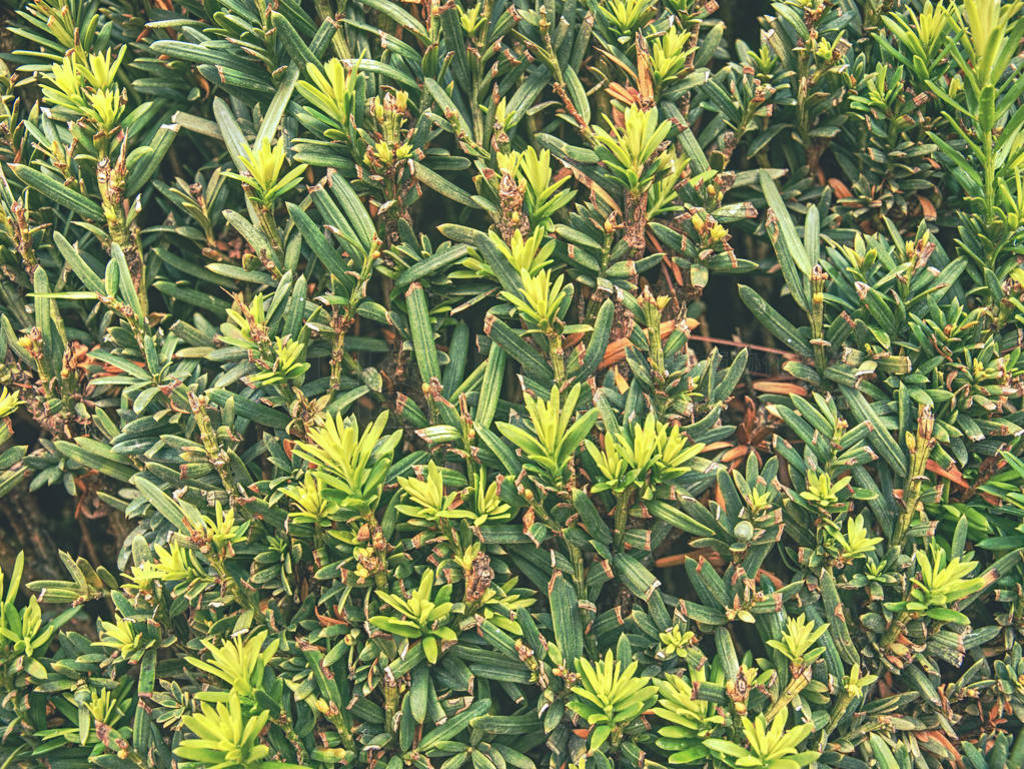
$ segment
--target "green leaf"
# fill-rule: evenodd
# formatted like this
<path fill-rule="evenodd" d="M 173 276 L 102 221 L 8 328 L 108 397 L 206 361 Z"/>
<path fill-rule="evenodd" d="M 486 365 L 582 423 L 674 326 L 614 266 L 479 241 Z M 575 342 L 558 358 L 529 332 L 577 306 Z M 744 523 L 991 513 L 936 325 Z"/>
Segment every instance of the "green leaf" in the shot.
<path fill-rule="evenodd" d="M 424 40 L 428 38 L 428 33 L 422 22 L 396 3 L 385 0 L 361 0 L 366 7 L 371 8 L 386 16 L 395 22 Z"/>
<path fill-rule="evenodd" d="M 418 161 L 412 161 L 413 168 L 415 177 L 426 186 L 447 198 L 468 208 L 480 208 L 479 204 L 474 201 L 472 197 L 457 186 Z"/>
<path fill-rule="evenodd" d="M 532 347 L 522 340 L 518 334 L 506 324 L 491 313 L 485 322 L 485 333 L 496 343 L 505 349 L 507 353 L 521 364 L 525 373 L 543 383 L 551 382 L 553 373 L 547 363 Z"/>
<path fill-rule="evenodd" d="M 859 662 L 860 657 L 849 630 L 848 621 L 841 602 L 831 568 L 822 569 L 820 584 L 825 610 L 825 615 L 828 619 L 831 636 L 834 640 L 839 654 L 845 663 L 852 665 Z"/>
<path fill-rule="evenodd" d="M 360 199 L 346 179 L 337 173 L 329 173 L 326 184 L 351 226 L 352 230 L 359 242 L 368 253 L 377 238 L 374 223 Z"/>
<path fill-rule="evenodd" d="M 284 15 L 275 11 L 271 15 L 271 20 L 280 35 L 280 39 L 292 59 L 294 71 L 298 74 L 301 64 L 302 68 L 307 64 L 319 65 L 320 59 L 312 52 L 303 39 Z M 292 87 L 295 81 L 293 79 Z"/>
<path fill-rule="evenodd" d="M 804 357 L 811 357 L 813 353 L 811 346 L 803 339 L 797 329 L 768 304 L 753 288 L 745 285 L 739 285 L 738 290 L 741 299 L 765 328 L 777 339 Z"/>
<path fill-rule="evenodd" d="M 129 483 L 137 470 L 132 465 L 124 461 L 122 456 L 113 452 L 107 445 L 89 438 L 79 437 L 76 444 L 66 441 L 55 441 L 54 446 L 60 453 L 87 468 L 94 470 L 123 483 Z"/>
<path fill-rule="evenodd" d="M 175 124 L 188 130 L 223 142 L 224 138 L 217 123 L 182 111 L 178 111 L 173 114 L 171 119 Z"/>
<path fill-rule="evenodd" d="M 273 252 L 266 238 L 256 225 L 234 210 L 226 209 L 221 213 L 228 222 L 246 241 L 254 250 L 256 254 L 272 258 L 276 256 Z"/>
<path fill-rule="evenodd" d="M 66 186 L 54 178 L 28 166 L 17 164 L 10 164 L 10 168 L 19 179 L 51 202 L 85 218 L 99 221 L 103 220 L 103 212 L 101 207 L 88 198 L 77 191 Z"/>
<path fill-rule="evenodd" d="M 900 765 L 896 763 L 896 759 L 885 740 L 877 734 L 868 734 L 867 739 L 871 746 L 871 755 L 878 765 L 879 769 L 900 769 Z"/>
<path fill-rule="evenodd" d="M 146 154 L 142 161 L 130 168 L 126 182 L 125 195 L 129 198 L 134 198 L 150 180 L 159 168 L 168 151 L 172 145 L 180 126 L 173 123 L 162 125 L 158 130 L 147 146 L 150 152 Z"/>
<path fill-rule="evenodd" d="M 489 351 L 484 377 L 479 390 L 475 420 L 478 424 L 486 428 L 490 427 L 495 415 L 504 379 L 506 355 L 503 348 L 497 344 L 492 344 Z"/>
<path fill-rule="evenodd" d="M 244 161 L 250 148 L 238 123 L 226 102 L 217 96 L 213 102 L 213 111 L 220 133 L 236 167 L 240 172 L 244 167 Z"/>
<path fill-rule="evenodd" d="M 49 285 L 46 270 L 36 269 L 33 276 L 34 290 L 34 319 L 36 326 L 40 331 L 42 339 L 42 353 L 51 376 L 54 372 L 55 365 L 59 365 L 55 359 L 59 354 L 53 319 L 53 301 L 49 296 Z"/>
<path fill-rule="evenodd" d="M 346 266 L 338 256 L 337 251 L 330 246 L 322 228 L 315 224 L 302 208 L 288 201 L 285 206 L 289 216 L 301 234 L 303 239 L 315 255 L 329 272 L 337 278 L 343 278 L 346 273 Z"/>
<path fill-rule="evenodd" d="M 572 666 L 575 659 L 583 654 L 583 629 L 576 590 L 560 571 L 555 571 L 549 582 L 548 591 L 555 639 L 562 653 L 563 659 L 567 666 Z"/>
<path fill-rule="evenodd" d="M 100 295 L 105 295 L 105 288 L 103 280 L 89 266 L 79 252 L 77 245 L 72 246 L 66 238 L 59 232 L 53 232 L 54 242 L 57 246 L 62 256 L 75 275 L 88 289 Z"/>
<path fill-rule="evenodd" d="M 177 503 L 161 489 L 141 475 L 136 475 L 131 481 L 158 513 L 165 517 L 178 531 L 185 533 L 184 516 Z"/>
<path fill-rule="evenodd" d="M 766 227 L 774 245 L 785 281 L 796 302 L 803 310 L 808 311 L 810 307 L 810 293 L 809 278 L 813 265 L 792 221 L 787 207 L 770 175 L 762 170 L 760 174 L 760 181 L 769 209 L 769 216 Z M 814 224 L 817 220 L 815 211 Z"/>
<path fill-rule="evenodd" d="M 150 744 L 152 743 L 154 722 L 146 707 L 136 707 L 132 733 L 134 749 L 144 755 L 148 754 Z M 157 655 L 155 648 L 146 651 L 140 663 L 136 691 L 136 696 L 140 698 L 148 696 L 153 692 L 155 683 Z"/>
<path fill-rule="evenodd" d="M 260 146 L 263 141 L 271 143 L 276 133 L 289 102 L 300 74 L 300 66 L 292 65 L 288 69 L 264 115 L 254 141 L 254 146 Z M 273 13 L 272 18 L 288 23 L 279 13 Z"/>
<path fill-rule="evenodd" d="M 591 114 L 590 105 L 584 88 L 575 70 L 571 68 L 566 68 L 562 70 L 568 95 L 573 106 L 579 114 L 584 124 L 589 125 L 591 120 Z"/>
<path fill-rule="evenodd" d="M 443 244 L 434 254 L 417 262 L 402 272 L 395 280 L 395 288 L 404 288 L 414 281 L 422 280 L 435 275 L 439 277 L 444 276 L 444 268 L 466 256 L 468 249 L 465 245 Z"/>
<path fill-rule="evenodd" d="M 119 274 L 118 291 L 140 321 L 144 318 L 145 314 L 140 296 L 134 284 L 130 268 L 123 250 L 117 243 L 110 243 L 110 252 L 117 266 Z"/>
<path fill-rule="evenodd" d="M 227 302 L 215 296 L 167 281 L 156 281 L 153 285 L 154 289 L 171 298 L 179 300 L 199 309 L 204 310 L 220 317 L 224 316 L 229 305 Z"/>
<path fill-rule="evenodd" d="M 969 618 L 962 613 L 951 609 L 940 607 L 932 607 L 925 612 L 926 616 L 931 619 L 942 622 L 951 622 L 965 625 L 969 624 Z"/>
<path fill-rule="evenodd" d="M 491 707 L 491 701 L 487 699 L 479 699 L 468 708 L 452 716 L 442 725 L 432 730 L 423 737 L 418 748 L 425 753 L 441 747 L 441 745 L 449 741 L 469 726 L 474 719 L 487 713 Z"/>
<path fill-rule="evenodd" d="M 434 338 L 433 327 L 430 320 L 425 293 L 421 285 L 415 282 L 406 292 L 406 296 L 411 336 L 411 341 L 422 381 L 425 385 L 435 379 L 440 380 L 441 374 Z"/>
<path fill-rule="evenodd" d="M 471 125 L 467 123 L 461 112 L 446 90 L 432 78 L 425 78 L 424 83 L 426 89 L 430 96 L 440 108 L 442 114 L 449 122 L 453 122 L 456 130 L 470 140 L 475 140 Z"/>
<path fill-rule="evenodd" d="M 536 733 L 542 726 L 536 715 L 532 713 L 505 716 L 497 715 L 485 715 L 473 720 L 471 725 L 475 729 L 479 729 L 487 734 L 504 735 L 515 735 Z"/>
<path fill-rule="evenodd" d="M 584 381 L 595 373 L 607 349 L 614 318 L 614 304 L 611 299 L 606 299 L 602 304 L 596 316 L 593 329 L 581 365 L 574 377 L 579 381 Z"/>
<path fill-rule="evenodd" d="M 419 666 L 413 669 L 411 676 L 411 684 L 409 693 L 410 703 L 410 710 L 417 723 L 422 724 L 426 717 L 430 684 L 430 677 L 425 667 Z"/>
<path fill-rule="evenodd" d="M 613 569 L 617 578 L 632 594 L 646 601 L 650 600 L 661 583 L 651 572 L 632 556 L 622 553 L 614 553 L 612 559 Z"/>
<path fill-rule="evenodd" d="M 858 420 L 865 422 L 870 426 L 869 441 L 879 454 L 890 466 L 899 477 L 905 478 L 908 470 L 908 459 L 879 417 L 862 393 L 847 386 L 840 384 L 840 389 Z"/>
<path fill-rule="evenodd" d="M 353 59 L 342 59 L 343 63 L 347 66 L 352 67 L 358 66 L 360 72 L 377 74 L 408 87 L 418 92 L 419 90 L 419 84 L 410 76 L 392 66 L 371 60 Z"/>
<path fill-rule="evenodd" d="M 273 429 L 284 429 L 291 420 L 287 414 L 258 402 L 222 389 L 208 390 L 207 394 L 211 401 L 224 408 L 231 399 L 237 415 L 244 418 Z"/>
<path fill-rule="evenodd" d="M 445 223 L 437 226 L 442 235 L 454 241 L 470 245 L 479 253 L 495 275 L 504 290 L 517 295 L 521 287 L 521 281 L 509 262 L 497 249 L 485 233 L 475 229 L 452 223 Z"/>

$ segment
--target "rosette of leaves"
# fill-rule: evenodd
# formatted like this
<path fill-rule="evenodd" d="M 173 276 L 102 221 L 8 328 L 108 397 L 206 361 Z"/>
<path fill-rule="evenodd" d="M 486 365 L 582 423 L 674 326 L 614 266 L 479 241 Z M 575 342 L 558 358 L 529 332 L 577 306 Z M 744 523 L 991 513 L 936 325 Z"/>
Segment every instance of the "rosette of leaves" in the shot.
<path fill-rule="evenodd" d="M 435 593 L 433 589 L 435 578 L 433 570 L 427 569 L 422 575 L 419 586 L 408 598 L 378 591 L 377 598 L 400 615 L 396 618 L 380 615 L 370 617 L 369 621 L 373 626 L 393 635 L 412 640 L 420 640 L 427 660 L 432 664 L 437 662 L 443 644 L 455 642 L 458 634 L 448 625 L 455 605 L 449 600 L 452 588 L 450 584 L 445 584 Z"/>
<path fill-rule="evenodd" d="M 660 694 L 657 707 L 652 710 L 653 714 L 668 723 L 658 729 L 657 746 L 668 753 L 667 759 L 670 764 L 683 766 L 697 764 L 711 755 L 710 749 L 704 744 L 705 740 L 721 730 L 724 720 L 717 712 L 714 702 L 699 699 L 691 682 L 682 675 L 676 674 L 655 682 Z M 703 673 L 698 670 L 692 677 L 699 687 L 705 679 Z"/>
<path fill-rule="evenodd" d="M 363 432 L 353 420 L 345 420 L 340 417 L 327 419 L 310 433 L 310 443 L 297 446 L 299 455 L 316 464 L 316 474 L 324 488 L 322 493 L 325 499 L 332 501 L 355 516 L 368 515 L 376 509 L 394 450 L 402 435 L 396 431 L 386 438 L 382 437 L 388 421 L 388 413 L 380 416 Z"/>
<path fill-rule="evenodd" d="M 598 751 L 607 741 L 613 751 L 641 714 L 653 703 L 657 690 L 648 677 L 636 675 L 638 664 L 635 660 L 625 665 L 609 649 L 603 658 L 593 663 L 583 657 L 576 659 L 576 669 L 580 683 L 572 688 L 573 697 L 567 706 L 591 726 L 588 744 L 590 751 Z"/>
<path fill-rule="evenodd" d="M 225 769 L 236 767 L 243 769 L 291 769 L 299 765 L 273 760 L 265 760 L 270 753 L 269 747 L 258 743 L 257 739 L 269 716 L 269 712 L 264 711 L 255 716 L 247 717 L 243 712 L 237 696 L 232 695 L 226 704 L 203 705 L 198 713 L 183 717 L 183 725 L 196 736 L 183 740 L 174 753 L 183 760 L 187 766 L 213 766 Z"/>
<path fill-rule="evenodd" d="M 731 742 L 714 738 L 705 740 L 705 746 L 717 757 L 727 765 L 733 767 L 755 767 L 759 769 L 797 769 L 812 765 L 821 755 L 814 751 L 798 751 L 797 747 L 814 727 L 808 723 L 787 728 L 788 714 L 784 709 L 768 725 L 764 716 L 758 715 L 753 720 L 742 718 L 743 734 L 750 748 L 741 747 Z"/>

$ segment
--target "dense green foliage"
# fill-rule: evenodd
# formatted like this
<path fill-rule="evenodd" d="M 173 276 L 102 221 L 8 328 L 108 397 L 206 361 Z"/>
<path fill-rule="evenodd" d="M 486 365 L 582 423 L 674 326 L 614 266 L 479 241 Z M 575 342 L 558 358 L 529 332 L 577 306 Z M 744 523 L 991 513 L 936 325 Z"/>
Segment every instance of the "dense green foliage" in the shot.
<path fill-rule="evenodd" d="M 0 767 L 132 769 L 434 768 L 993 769 L 1024 766 L 1024 411 L 1024 269 L 1024 4 L 1016 0 L 778 0 L 753 13 L 751 3 L 686 0 L 25 0 L 8 9 L 0 91 L 0 441 L 0 557 Z"/>

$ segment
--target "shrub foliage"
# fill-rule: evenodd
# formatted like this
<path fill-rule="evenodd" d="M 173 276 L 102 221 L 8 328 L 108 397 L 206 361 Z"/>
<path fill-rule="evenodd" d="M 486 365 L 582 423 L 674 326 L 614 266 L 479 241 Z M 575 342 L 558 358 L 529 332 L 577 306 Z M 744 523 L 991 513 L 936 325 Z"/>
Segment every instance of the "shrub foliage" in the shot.
<path fill-rule="evenodd" d="M 133 769 L 432 768 L 990 769 L 1024 766 L 1023 416 L 1024 6 L 1016 0 L 780 0 L 764 7 L 707 0 L 27 0 L 8 10 L 0 92 L 0 345 L 5 574 L 0 582 L 0 766 Z"/>

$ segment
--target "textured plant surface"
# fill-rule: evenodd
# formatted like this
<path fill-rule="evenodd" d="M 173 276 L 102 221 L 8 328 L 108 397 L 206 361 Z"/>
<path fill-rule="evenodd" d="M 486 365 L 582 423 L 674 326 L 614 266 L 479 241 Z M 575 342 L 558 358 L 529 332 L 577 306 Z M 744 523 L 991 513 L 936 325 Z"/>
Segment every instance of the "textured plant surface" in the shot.
<path fill-rule="evenodd" d="M 1024 766 L 1024 360 L 1024 4 L 1016 0 L 735 0 L 121 0 L 8 0 L 0 44 L 0 442 L 0 767 L 56 769 L 529 768 L 994 769 Z"/>

